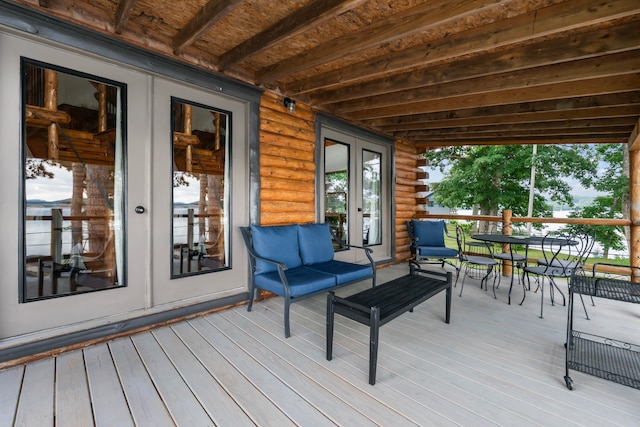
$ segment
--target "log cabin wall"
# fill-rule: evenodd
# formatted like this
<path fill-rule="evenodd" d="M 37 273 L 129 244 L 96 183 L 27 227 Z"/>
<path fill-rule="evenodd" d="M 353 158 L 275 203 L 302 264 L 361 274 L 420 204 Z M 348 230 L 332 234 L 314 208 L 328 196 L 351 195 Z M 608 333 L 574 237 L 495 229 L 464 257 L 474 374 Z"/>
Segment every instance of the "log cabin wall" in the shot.
<path fill-rule="evenodd" d="M 421 158 L 417 152 L 415 145 L 402 140 L 396 140 L 395 147 L 395 198 L 396 210 L 395 231 L 396 249 L 395 260 L 397 262 L 409 259 L 411 255 L 409 237 L 406 228 L 405 222 L 415 217 L 419 207 L 417 197 L 416 199 L 417 192 L 421 190 L 422 182 L 418 179 L 425 173 L 418 166 Z"/>
<path fill-rule="evenodd" d="M 265 92 L 262 97 L 260 109 L 260 178 L 261 182 L 260 201 L 260 225 L 277 225 L 295 223 L 315 222 L 315 115 L 310 108 L 298 103 L 293 114 L 288 113 L 283 104 L 283 98 L 273 93 Z"/>
<path fill-rule="evenodd" d="M 289 114 L 283 104 L 283 97 L 266 90 L 262 97 L 260 109 L 260 221 L 260 225 L 278 225 L 316 221 L 315 212 L 315 172 L 316 168 L 315 153 L 316 137 L 314 129 L 316 118 L 315 113 L 306 105 L 297 102 L 295 114 Z M 417 166 L 422 159 L 417 153 L 415 146 L 405 141 L 397 140 L 395 144 L 395 166 L 396 174 L 394 182 L 396 192 L 395 197 L 396 219 L 395 223 L 396 263 L 410 258 L 409 239 L 404 222 L 414 217 L 419 207 L 415 191 L 420 190 L 422 182 L 419 180 L 425 173 Z"/>

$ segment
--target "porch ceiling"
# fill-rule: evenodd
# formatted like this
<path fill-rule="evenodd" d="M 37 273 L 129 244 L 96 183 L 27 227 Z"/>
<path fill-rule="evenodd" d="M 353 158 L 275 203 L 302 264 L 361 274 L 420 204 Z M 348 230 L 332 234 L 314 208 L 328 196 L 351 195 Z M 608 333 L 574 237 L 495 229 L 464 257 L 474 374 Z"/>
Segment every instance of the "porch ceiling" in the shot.
<path fill-rule="evenodd" d="M 640 3 L 636 0 L 429 0 L 85 0 L 19 0 L 22 4 L 145 48 L 272 90 L 323 111 L 424 147 L 477 144 L 576 143 L 637 142 L 640 111 Z"/>

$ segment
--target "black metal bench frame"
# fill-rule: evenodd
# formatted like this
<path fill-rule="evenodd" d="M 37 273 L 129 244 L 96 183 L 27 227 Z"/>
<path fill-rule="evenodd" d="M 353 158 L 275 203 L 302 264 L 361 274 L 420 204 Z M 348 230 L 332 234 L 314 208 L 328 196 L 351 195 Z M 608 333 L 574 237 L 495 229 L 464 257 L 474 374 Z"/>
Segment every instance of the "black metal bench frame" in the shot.
<path fill-rule="evenodd" d="M 335 314 L 339 314 L 370 327 L 369 384 L 374 385 L 376 378 L 379 328 L 407 311 L 413 311 L 414 307 L 429 299 L 442 291 L 446 291 L 445 323 L 450 323 L 452 284 L 452 272 L 443 273 L 421 269 L 413 261 L 410 265 L 410 274 L 344 298 L 335 296 L 333 291 L 329 292 L 327 297 L 326 344 L 327 360 L 332 360 L 334 320 Z"/>

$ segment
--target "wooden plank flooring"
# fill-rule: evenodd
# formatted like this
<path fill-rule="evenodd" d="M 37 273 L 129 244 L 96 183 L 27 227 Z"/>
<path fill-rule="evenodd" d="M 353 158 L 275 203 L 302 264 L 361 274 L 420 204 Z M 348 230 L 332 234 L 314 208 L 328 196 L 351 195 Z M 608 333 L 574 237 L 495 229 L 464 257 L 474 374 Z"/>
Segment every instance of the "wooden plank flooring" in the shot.
<path fill-rule="evenodd" d="M 514 425 L 523 426 L 640 426 L 640 391 L 571 370 L 576 389 L 570 392 L 563 383 L 566 311 L 557 295 L 554 307 L 545 294 L 545 319 L 539 319 L 540 293 L 528 292 L 524 305 L 506 305 L 507 282 L 500 287 L 496 301 L 490 291 L 479 290 L 477 280 L 467 279 L 462 297 L 454 296 L 451 324 L 444 324 L 444 293 L 433 298 L 381 328 L 377 380 L 375 387 L 368 384 L 368 327 L 336 315 L 333 361 L 325 360 L 325 323 L 326 297 L 320 296 L 292 305 L 292 336 L 285 340 L 282 323 L 282 299 L 274 298 L 256 303 L 251 314 L 243 306 L 178 323 L 0 371 L 0 426 L 233 426 L 456 426 Z M 587 321 L 577 300 L 575 328 L 640 344 L 640 306 L 596 299 L 595 308 L 586 300 L 591 320 Z M 408 272 L 406 264 L 379 270 L 379 284 Z M 337 291 L 344 296 L 366 287 L 364 283 Z M 523 289 L 514 287 L 514 300 L 519 302 Z"/>

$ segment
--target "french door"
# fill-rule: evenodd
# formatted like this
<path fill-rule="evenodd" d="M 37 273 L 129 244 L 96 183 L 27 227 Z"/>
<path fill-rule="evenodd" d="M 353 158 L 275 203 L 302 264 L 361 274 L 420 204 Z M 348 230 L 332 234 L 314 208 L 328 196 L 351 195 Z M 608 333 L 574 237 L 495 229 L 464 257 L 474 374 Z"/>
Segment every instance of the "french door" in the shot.
<path fill-rule="evenodd" d="M 373 251 L 374 260 L 380 261 L 391 257 L 391 219 L 390 190 L 391 174 L 390 163 L 391 151 L 389 146 L 370 141 L 338 130 L 323 127 L 321 133 L 323 148 L 324 194 L 318 196 L 321 205 L 320 212 L 324 213 L 324 219 L 341 239 L 352 245 L 370 247 Z M 336 258 L 356 262 L 362 261 L 365 257 L 363 250 L 337 252 Z"/>
<path fill-rule="evenodd" d="M 248 101 L 150 74 L 59 47 L 0 33 L 2 111 L 0 129 L 3 153 L 0 170 L 3 186 L 0 210 L 8 226 L 3 229 L 2 268 L 7 279 L 0 284 L 0 312 L 6 321 L 0 322 L 0 340 L 38 331 L 69 332 L 239 294 L 247 290 L 247 261 L 238 226 L 248 223 Z"/>

